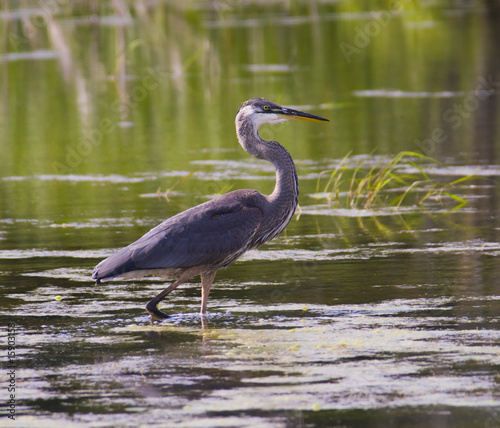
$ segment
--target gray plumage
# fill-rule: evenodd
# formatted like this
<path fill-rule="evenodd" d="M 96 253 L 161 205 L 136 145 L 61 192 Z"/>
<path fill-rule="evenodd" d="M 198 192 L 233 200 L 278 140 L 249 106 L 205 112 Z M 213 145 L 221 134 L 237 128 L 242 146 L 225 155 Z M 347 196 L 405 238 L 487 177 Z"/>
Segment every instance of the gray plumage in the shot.
<path fill-rule="evenodd" d="M 293 160 L 285 148 L 275 141 L 264 141 L 258 134 L 259 127 L 266 123 L 278 123 L 291 119 L 300 119 L 314 121 L 328 121 L 323 118 L 283 107 L 261 98 L 255 98 L 245 102 L 238 111 L 236 118 L 236 128 L 239 143 L 249 154 L 272 163 L 276 171 L 276 184 L 272 195 L 264 195 L 254 190 L 237 190 L 184 211 L 161 223 L 136 241 L 99 263 L 94 270 L 93 277 L 98 284 L 118 276 L 135 277 L 147 274 L 155 274 L 166 277 L 179 278 L 147 304 L 146 308 L 154 320 L 168 317 L 158 309 L 157 305 L 167 294 L 183 282 L 197 275 L 202 276 L 202 302 L 201 313 L 205 315 L 208 294 L 217 270 L 226 267 L 249 249 L 255 248 L 279 234 L 291 220 L 298 203 L 298 180 Z"/>

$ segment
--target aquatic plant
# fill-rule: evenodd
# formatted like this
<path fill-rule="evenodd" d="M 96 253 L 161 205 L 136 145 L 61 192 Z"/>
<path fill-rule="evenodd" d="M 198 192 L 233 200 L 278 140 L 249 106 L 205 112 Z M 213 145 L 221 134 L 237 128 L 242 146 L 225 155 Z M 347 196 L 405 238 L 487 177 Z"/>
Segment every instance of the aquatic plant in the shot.
<path fill-rule="evenodd" d="M 405 202 L 410 200 L 411 204 L 419 206 L 430 200 L 441 202 L 446 198 L 458 203 L 450 209 L 455 211 L 467 204 L 467 200 L 451 191 L 457 185 L 476 177 L 472 175 L 463 176 L 450 182 L 444 182 L 432 177 L 426 172 L 425 167 L 417 162 L 425 162 L 429 164 L 439 164 L 435 159 L 413 151 L 403 151 L 392 157 L 383 157 L 371 166 L 367 165 L 367 159 L 356 160 L 348 154 L 339 163 L 333 171 L 323 171 L 318 178 L 316 190 L 316 195 L 324 198 L 331 204 L 336 204 L 347 208 L 366 209 L 383 206 L 388 206 L 398 208 Z M 321 179 L 328 174 L 328 181 L 321 192 Z"/>

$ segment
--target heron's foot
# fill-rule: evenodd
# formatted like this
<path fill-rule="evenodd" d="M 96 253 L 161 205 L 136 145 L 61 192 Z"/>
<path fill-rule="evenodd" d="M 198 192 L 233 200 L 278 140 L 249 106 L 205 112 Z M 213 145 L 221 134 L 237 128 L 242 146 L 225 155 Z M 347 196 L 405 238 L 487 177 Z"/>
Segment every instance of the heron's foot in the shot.
<path fill-rule="evenodd" d="M 157 308 L 157 303 L 153 300 L 146 305 L 146 311 L 150 314 L 152 321 L 153 322 L 162 320 L 168 318 L 168 315 L 161 311 Z"/>

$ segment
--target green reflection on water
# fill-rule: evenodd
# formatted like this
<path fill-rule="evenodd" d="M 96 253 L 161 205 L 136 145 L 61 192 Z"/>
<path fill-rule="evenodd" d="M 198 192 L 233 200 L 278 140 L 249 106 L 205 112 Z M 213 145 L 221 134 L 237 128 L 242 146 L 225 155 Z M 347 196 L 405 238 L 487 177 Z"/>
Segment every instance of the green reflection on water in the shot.
<path fill-rule="evenodd" d="M 298 159 L 344 156 L 347 152 L 368 153 L 375 149 L 384 154 L 417 149 L 443 156 L 473 150 L 475 127 L 482 125 L 492 100 L 478 98 L 468 111 L 467 95 L 478 88 L 488 91 L 496 88 L 494 55 L 489 50 L 496 40 L 487 15 L 439 8 L 416 8 L 409 2 L 399 2 L 396 10 L 382 1 L 369 7 L 355 7 L 353 2 L 297 4 L 290 9 L 276 4 L 258 7 L 229 1 L 213 9 L 194 9 L 194 4 L 162 3 L 146 8 L 121 9 L 106 2 L 96 10 L 83 4 L 77 10 L 63 9 L 43 26 L 35 10 L 22 21 L 4 18 L 0 23 L 5 39 L 2 60 L 2 144 L 5 166 L 1 175 L 119 173 L 186 168 L 187 161 L 197 157 L 202 149 L 235 149 L 233 118 L 242 100 L 261 95 L 283 104 L 312 105 L 314 110 L 330 117 L 334 126 L 321 128 L 288 126 L 279 135 Z M 56 58 L 17 59 L 8 55 L 44 50 L 54 52 Z M 443 128 L 445 144 L 415 144 L 432 137 L 434 128 Z M 206 157 L 244 157 L 243 153 L 222 153 L 209 151 Z M 351 46 L 354 53 L 346 55 L 344 45 Z M 278 131 L 269 129 L 263 133 L 273 137 Z M 464 110 L 453 111 L 455 103 Z"/>

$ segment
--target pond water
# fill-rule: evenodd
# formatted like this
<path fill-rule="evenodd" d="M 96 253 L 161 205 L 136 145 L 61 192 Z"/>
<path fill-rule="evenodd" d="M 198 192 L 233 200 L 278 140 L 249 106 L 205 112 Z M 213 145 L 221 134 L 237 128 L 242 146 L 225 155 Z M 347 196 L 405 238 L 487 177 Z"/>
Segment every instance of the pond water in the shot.
<path fill-rule="evenodd" d="M 2 166 L 0 173 L 0 322 L 2 334 L 2 426 L 35 427 L 135 427 L 139 426 L 232 427 L 500 427 L 500 274 L 499 167 L 500 6 L 495 2 L 303 2 L 58 2 L 34 2 L 22 9 L 17 2 L 5 2 L 0 13 L 0 111 Z M 166 286 L 161 279 L 117 280 L 96 286 L 90 278 L 95 264 L 170 216 L 229 190 L 252 188 L 270 194 L 275 183 L 272 165 L 251 158 L 237 145 L 233 118 L 242 102 L 257 95 L 331 119 L 329 124 L 290 123 L 261 129 L 261 137 L 284 143 L 296 161 L 301 189 L 299 212 L 281 235 L 218 273 L 209 300 L 208 325 L 203 329 L 199 315 L 200 286 L 197 278 L 176 289 L 160 306 L 172 317 L 153 325 L 143 306 Z M 385 188 L 373 206 L 348 204 L 352 176 L 362 177 L 403 150 L 415 155 L 392 172 L 399 178 L 428 174 L 424 187 L 414 186 L 398 207 L 393 198 L 406 192 L 408 183 Z M 325 188 L 332 171 L 345 166 L 337 197 Z M 442 189 L 424 197 L 437 182 Z"/>

